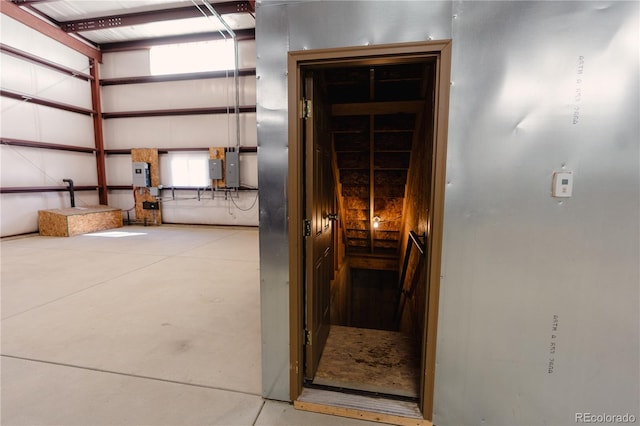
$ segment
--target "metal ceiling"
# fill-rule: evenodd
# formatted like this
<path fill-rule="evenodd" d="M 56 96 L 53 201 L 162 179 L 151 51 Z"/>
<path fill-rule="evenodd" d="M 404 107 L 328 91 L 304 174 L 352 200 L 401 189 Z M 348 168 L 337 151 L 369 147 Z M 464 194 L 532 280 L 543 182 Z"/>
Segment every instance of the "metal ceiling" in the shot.
<path fill-rule="evenodd" d="M 72 0 L 11 0 L 18 6 L 46 19 L 59 26 L 62 30 L 104 50 L 116 50 L 150 44 L 156 41 L 160 43 L 207 39 L 221 37 L 225 27 L 212 14 L 205 5 L 205 0 L 138 0 L 116 1 L 112 0 L 100 1 Z M 255 38 L 255 1 L 245 1 L 207 0 L 218 14 L 222 15 L 228 26 L 238 33 L 239 39 Z"/>

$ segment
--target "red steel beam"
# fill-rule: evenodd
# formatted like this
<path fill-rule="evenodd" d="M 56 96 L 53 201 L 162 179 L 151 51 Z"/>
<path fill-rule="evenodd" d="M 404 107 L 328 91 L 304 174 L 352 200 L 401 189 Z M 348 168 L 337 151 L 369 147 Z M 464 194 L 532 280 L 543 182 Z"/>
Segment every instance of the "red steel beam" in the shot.
<path fill-rule="evenodd" d="M 99 78 L 98 61 L 91 59 L 91 75 L 93 79 L 91 83 L 92 106 L 95 112 L 93 115 L 94 133 L 96 160 L 96 164 L 98 187 L 99 203 L 103 205 L 108 205 L 108 195 L 106 174 L 104 142 L 103 131 L 103 123 L 101 107 L 101 92 Z"/>
<path fill-rule="evenodd" d="M 34 186 L 30 187 L 0 187 L 0 193 L 4 194 L 15 193 L 25 193 L 48 192 L 65 192 L 69 191 L 69 187 L 55 186 L 57 187 L 41 186 Z M 86 185 L 88 186 L 74 186 L 74 191 L 92 191 L 96 190 L 96 186 Z"/>
<path fill-rule="evenodd" d="M 2 96 L 31 103 L 72 112 L 87 115 L 92 115 L 96 111 L 69 104 L 58 102 L 28 94 L 21 93 L 6 89 L 0 89 L 0 96 Z"/>
<path fill-rule="evenodd" d="M 229 107 L 223 106 L 221 107 L 189 108 L 183 109 L 152 110 L 136 111 L 112 112 L 102 114 L 103 119 L 126 118 L 154 117 L 171 116 L 198 115 L 219 114 L 227 114 L 235 112 L 235 107 Z M 256 106 L 250 105 L 248 106 L 239 106 L 239 113 L 249 113 L 256 112 Z"/>
<path fill-rule="evenodd" d="M 34 148 L 68 151 L 75 152 L 88 153 L 93 154 L 96 150 L 93 148 L 81 147 L 77 146 L 60 144 L 41 142 L 9 138 L 0 137 L 0 144 L 5 145 Z"/>
<path fill-rule="evenodd" d="M 43 66 L 74 77 L 87 81 L 91 80 L 91 76 L 82 72 L 76 70 L 72 68 L 61 65 L 43 58 L 1 43 L 0 44 L 0 51 L 9 55 Z"/>
<path fill-rule="evenodd" d="M 204 33 L 200 33 L 160 37 L 147 39 L 108 43 L 104 43 L 100 45 L 102 53 L 125 51 L 130 50 L 150 48 L 153 46 L 171 44 L 205 41 L 223 39 L 224 37 L 218 32 L 208 32 Z M 255 28 L 247 29 L 235 30 L 237 41 L 255 40 Z"/>
<path fill-rule="evenodd" d="M 195 18 L 203 16 L 203 12 L 208 16 L 212 16 L 205 6 L 199 9 L 195 6 L 187 6 L 178 8 L 113 15 L 97 17 L 94 18 L 59 22 L 62 30 L 70 33 L 138 25 L 149 23 L 172 20 Z M 215 9 L 220 15 L 235 13 L 248 13 L 253 12 L 252 4 L 248 1 L 229 1 L 231 2 L 219 3 L 214 4 Z"/>
<path fill-rule="evenodd" d="M 0 12 L 5 15 L 16 20 L 29 27 L 90 58 L 101 62 L 102 56 L 100 51 L 71 36 L 64 31 L 23 10 L 9 0 L 0 0 Z"/>

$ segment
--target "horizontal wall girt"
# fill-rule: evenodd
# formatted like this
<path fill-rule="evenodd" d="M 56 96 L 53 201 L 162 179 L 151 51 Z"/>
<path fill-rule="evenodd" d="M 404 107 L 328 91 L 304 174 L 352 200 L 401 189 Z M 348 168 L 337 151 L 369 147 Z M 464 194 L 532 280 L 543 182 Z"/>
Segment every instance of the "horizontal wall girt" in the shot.
<path fill-rule="evenodd" d="M 233 75 L 234 70 L 225 70 L 221 71 L 202 72 L 146 76 L 128 77 L 119 78 L 103 79 L 99 82 L 101 86 L 106 86 L 132 84 L 154 83 L 159 82 L 180 81 L 204 79 L 208 79 L 225 78 Z M 238 76 L 251 76 L 256 75 L 256 71 L 253 67 L 252 69 L 244 69 L 238 70 Z"/>
<path fill-rule="evenodd" d="M 0 43 L 0 52 L 22 59 L 26 61 L 40 65 L 45 67 L 83 80 L 88 81 L 92 80 L 92 76 L 83 72 L 53 62 L 46 59 L 15 48 L 2 43 Z"/>
<path fill-rule="evenodd" d="M 180 148 L 159 148 L 158 151 L 159 154 L 167 154 L 170 152 L 209 152 L 209 147 L 184 147 Z M 106 155 L 131 155 L 131 149 L 108 149 L 104 151 Z M 253 153 L 257 152 L 257 146 L 239 146 L 239 153 Z"/>
<path fill-rule="evenodd" d="M 5 145 L 25 147 L 45 149 L 67 151 L 85 153 L 89 153 L 93 154 L 96 150 L 93 148 L 82 147 L 70 145 L 58 144 L 25 140 L 6 138 L 2 137 L 0 140 L 0 144 Z"/>
<path fill-rule="evenodd" d="M 193 6 L 179 8 L 123 14 L 104 16 L 78 20 L 68 21 L 64 21 L 59 23 L 63 31 L 70 33 L 139 25 L 156 22 L 174 20 L 194 18 L 202 17 L 204 12 L 208 16 L 214 16 L 204 7 L 198 8 Z M 232 2 L 218 3 L 213 5 L 216 11 L 221 15 L 235 13 L 248 13 L 253 12 L 251 3 L 248 1 L 230 1 Z"/>
<path fill-rule="evenodd" d="M 50 192 L 69 192 L 69 186 L 31 186 L 27 187 L 0 187 L 0 194 L 19 193 L 27 193 Z M 81 186 L 73 186 L 74 191 L 94 191 L 98 189 L 97 185 Z"/>
<path fill-rule="evenodd" d="M 0 96 L 6 97 L 36 104 L 77 113 L 91 116 L 95 111 L 73 105 L 58 102 L 28 94 L 18 92 L 5 89 L 0 89 Z"/>
<path fill-rule="evenodd" d="M 124 118 L 153 117 L 170 116 L 197 115 L 222 114 L 234 113 L 236 108 L 223 106 L 224 107 L 196 108 L 178 109 L 156 110 L 134 111 L 102 113 L 103 119 Z M 256 112 L 256 106 L 239 106 L 239 113 L 247 113 Z"/>

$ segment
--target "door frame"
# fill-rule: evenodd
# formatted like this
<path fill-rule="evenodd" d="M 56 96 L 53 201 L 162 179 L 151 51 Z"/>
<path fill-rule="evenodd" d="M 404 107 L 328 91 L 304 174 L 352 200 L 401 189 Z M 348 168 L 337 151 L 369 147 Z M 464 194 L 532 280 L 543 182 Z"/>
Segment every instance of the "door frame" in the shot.
<path fill-rule="evenodd" d="M 433 56 L 437 58 L 436 72 L 432 167 L 432 174 L 428 236 L 428 250 L 429 290 L 423 354 L 421 399 L 419 405 L 425 419 L 432 420 L 436 355 L 437 324 L 439 300 L 446 169 L 446 156 L 451 65 L 451 40 L 432 41 L 297 51 L 288 52 L 288 218 L 289 252 L 290 396 L 293 402 L 302 394 L 304 375 L 304 244 L 303 224 L 304 158 L 305 149 L 302 136 L 301 105 L 302 69 L 307 66 L 343 64 L 348 67 L 350 62 L 374 61 L 379 60 L 384 62 L 398 58 L 415 58 Z"/>

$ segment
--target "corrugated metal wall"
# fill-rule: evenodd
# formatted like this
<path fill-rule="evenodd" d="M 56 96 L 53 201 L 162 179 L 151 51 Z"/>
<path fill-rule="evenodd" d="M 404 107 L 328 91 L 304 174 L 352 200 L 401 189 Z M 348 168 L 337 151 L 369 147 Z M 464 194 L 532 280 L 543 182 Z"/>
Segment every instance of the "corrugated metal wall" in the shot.
<path fill-rule="evenodd" d="M 639 2 L 396 2 L 258 2 L 257 27 L 258 120 L 263 350 L 263 393 L 267 398 L 289 399 L 287 189 L 287 51 L 452 38 L 453 56 L 441 292 L 437 356 L 434 423 L 440 425 L 487 424 L 574 424 L 576 413 L 632 414 L 639 418 L 639 267 L 640 250 L 639 53 Z M 550 197 L 553 171 L 574 172 L 574 197 L 562 200 Z"/>

